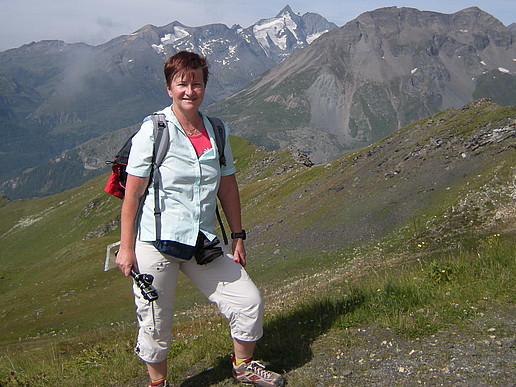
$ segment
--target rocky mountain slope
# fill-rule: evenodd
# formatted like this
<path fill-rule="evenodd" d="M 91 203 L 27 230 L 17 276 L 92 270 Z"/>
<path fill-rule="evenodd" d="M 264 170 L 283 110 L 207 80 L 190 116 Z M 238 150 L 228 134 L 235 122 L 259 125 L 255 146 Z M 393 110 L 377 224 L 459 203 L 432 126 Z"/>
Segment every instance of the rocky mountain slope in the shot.
<path fill-rule="evenodd" d="M 20 175 L 23 169 L 35 167 L 88 140 L 140 122 L 145 115 L 168 104 L 169 100 L 165 90 L 162 72 L 163 64 L 169 55 L 185 48 L 206 55 L 211 67 L 210 85 L 205 100 L 205 104 L 224 98 L 238 90 L 255 77 L 281 61 L 293 52 L 306 46 L 320 35 L 336 26 L 317 14 L 308 13 L 302 16 L 295 13 L 287 6 L 272 18 L 260 21 L 246 28 L 236 25 L 230 28 L 221 24 L 193 27 L 184 26 L 177 21 L 162 27 L 148 25 L 129 35 L 116 38 L 104 44 L 94 47 L 84 44 L 69 44 L 59 41 L 34 42 L 15 49 L 0 52 L 0 132 L 4 139 L 0 147 L 0 181 L 4 182 Z M 15 179 L 3 185 L 0 191 L 14 198 L 34 196 L 56 192 L 42 187 L 35 191 L 20 187 L 21 182 Z M 27 196 L 15 194 L 16 187 Z M 68 179 L 64 177 L 53 177 L 49 180 Z"/>
<path fill-rule="evenodd" d="M 238 134 L 269 148 L 290 145 L 309 153 L 313 161 L 320 162 L 330 159 L 343 151 L 372 143 L 410 122 L 449 107 L 459 107 L 475 98 L 490 96 L 496 102 L 507 105 L 516 104 L 516 50 L 513 33 L 497 19 L 475 7 L 470 8 L 451 14 L 424 12 L 410 8 L 389 7 L 365 13 L 340 28 L 331 31 L 305 49 L 296 53 L 229 99 L 211 107 L 211 111 L 226 118 Z"/>
<path fill-rule="evenodd" d="M 440 244 L 443 240 L 453 240 L 454 236 L 440 233 L 443 224 L 459 233 L 484 222 L 483 218 L 489 212 L 493 218 L 496 211 L 500 220 L 513 217 L 515 208 L 514 166 L 516 159 L 516 107 L 500 107 L 487 100 L 477 100 L 457 110 L 451 108 L 407 126 L 373 145 L 351 153 L 335 161 L 313 168 L 311 173 L 274 181 L 274 190 L 262 191 L 260 183 L 247 186 L 244 191 L 250 209 L 256 210 L 258 203 L 265 208 L 275 208 L 274 213 L 252 218 L 256 225 L 250 230 L 261 251 L 267 246 L 281 245 L 280 254 L 294 254 L 308 248 L 304 241 L 309 241 L 310 249 L 327 249 L 332 250 L 381 238 L 394 229 L 403 226 L 416 229 L 422 235 L 428 232 L 430 243 Z M 499 200 L 502 207 L 494 211 L 488 207 Z M 501 184 L 496 183 L 500 178 L 508 180 Z"/>

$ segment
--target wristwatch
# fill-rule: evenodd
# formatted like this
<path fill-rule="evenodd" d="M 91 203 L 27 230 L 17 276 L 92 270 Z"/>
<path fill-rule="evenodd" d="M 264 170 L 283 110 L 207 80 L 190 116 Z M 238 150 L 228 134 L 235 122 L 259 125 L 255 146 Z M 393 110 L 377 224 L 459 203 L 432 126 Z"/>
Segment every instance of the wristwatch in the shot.
<path fill-rule="evenodd" d="M 246 231 L 244 230 L 240 231 L 242 232 L 232 233 L 231 234 L 231 238 L 234 239 L 241 238 L 239 239 L 245 240 L 246 238 Z"/>

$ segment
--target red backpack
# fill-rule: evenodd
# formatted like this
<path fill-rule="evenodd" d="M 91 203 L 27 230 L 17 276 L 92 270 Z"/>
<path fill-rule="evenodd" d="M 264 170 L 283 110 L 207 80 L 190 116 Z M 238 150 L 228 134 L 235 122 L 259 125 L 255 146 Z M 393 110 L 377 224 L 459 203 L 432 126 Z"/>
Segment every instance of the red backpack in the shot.
<path fill-rule="evenodd" d="M 136 133 L 134 133 L 124 144 L 115 156 L 113 161 L 106 161 L 106 164 L 111 164 L 112 172 L 107 181 L 104 191 L 121 199 L 124 199 L 127 177 L 126 169 L 130 152 L 132 145 L 132 139 Z M 149 117 L 153 119 L 154 135 L 154 145 L 152 174 L 160 166 L 168 150 L 170 139 L 166 118 L 164 114 L 155 113 Z"/>

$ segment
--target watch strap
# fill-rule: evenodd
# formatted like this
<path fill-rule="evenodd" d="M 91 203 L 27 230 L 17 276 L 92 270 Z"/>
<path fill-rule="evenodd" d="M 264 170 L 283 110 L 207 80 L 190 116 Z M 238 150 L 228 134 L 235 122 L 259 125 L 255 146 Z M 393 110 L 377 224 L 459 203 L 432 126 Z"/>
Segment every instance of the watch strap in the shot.
<path fill-rule="evenodd" d="M 233 239 L 237 239 L 239 238 L 245 240 L 246 238 L 246 231 L 244 230 L 240 231 L 242 232 L 232 233 L 231 234 L 231 238 Z"/>

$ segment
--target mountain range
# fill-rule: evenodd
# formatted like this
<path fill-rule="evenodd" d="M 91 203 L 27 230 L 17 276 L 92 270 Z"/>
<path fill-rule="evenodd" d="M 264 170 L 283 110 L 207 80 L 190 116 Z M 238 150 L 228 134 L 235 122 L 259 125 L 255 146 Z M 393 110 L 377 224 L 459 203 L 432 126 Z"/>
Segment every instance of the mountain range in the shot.
<path fill-rule="evenodd" d="M 500 105 L 516 105 L 516 49 L 514 45 L 514 32 L 492 16 L 475 7 L 450 14 L 424 12 L 410 8 L 389 7 L 367 12 L 339 28 L 317 14 L 296 15 L 287 5 L 275 18 L 261 20 L 247 28 L 217 24 L 200 27 L 187 27 L 178 22 L 162 27 L 146 26 L 128 36 L 123 36 L 97 47 L 53 41 L 35 43 L 0 53 L 0 129 L 6 139 L 0 149 L 0 192 L 12 199 L 46 195 L 76 186 L 105 171 L 104 160 L 110 159 L 124 137 L 136 129 L 142 117 L 168 103 L 160 71 L 164 59 L 177 50 L 190 49 L 206 54 L 212 67 L 206 102 L 207 111 L 224 119 L 236 134 L 268 149 L 288 146 L 300 150 L 318 164 L 331 160 L 347 151 L 371 144 L 407 124 L 448 107 L 459 107 L 475 98 L 487 96 Z"/>
<path fill-rule="evenodd" d="M 452 14 L 421 11 L 411 8 L 388 7 L 364 13 L 340 28 L 334 29 L 306 48 L 297 52 L 231 97 L 209 107 L 211 113 L 221 116 L 229 122 L 235 133 L 270 149 L 283 146 L 292 146 L 309 154 L 313 161 L 318 163 L 330 160 L 345 151 L 367 145 L 422 117 L 450 107 L 459 107 L 473 99 L 486 96 L 503 105 L 516 105 L 516 50 L 514 33 L 495 18 L 474 6 Z"/>
<path fill-rule="evenodd" d="M 30 197 L 58 192 L 69 187 L 60 184 L 68 179 L 56 177 L 45 168 L 45 182 L 36 182 L 37 188 L 28 188 L 24 179 L 30 181 L 33 169 L 45 163 L 69 158 L 59 154 L 93 138 L 139 122 L 148 114 L 168 104 L 169 100 L 165 90 L 162 72 L 163 64 L 168 56 L 182 49 L 192 50 L 207 56 L 211 70 L 210 85 L 205 98 L 206 105 L 226 97 L 239 90 L 253 78 L 280 62 L 293 52 L 306 46 L 320 35 L 337 26 L 316 14 L 298 15 L 287 5 L 275 17 L 261 20 L 246 29 L 236 25 L 230 28 L 222 24 L 215 24 L 198 27 L 188 27 L 178 22 L 161 27 L 148 25 L 129 35 L 119 37 L 95 47 L 84 44 L 68 44 L 61 41 L 48 41 L 36 42 L 0 53 L 0 131 L 4 139 L 0 147 L 0 181 L 4 182 L 0 191 L 12 198 Z M 83 181 L 93 175 L 87 170 L 78 174 Z"/>

